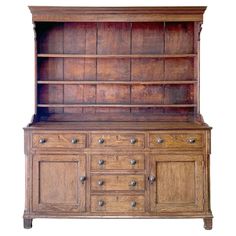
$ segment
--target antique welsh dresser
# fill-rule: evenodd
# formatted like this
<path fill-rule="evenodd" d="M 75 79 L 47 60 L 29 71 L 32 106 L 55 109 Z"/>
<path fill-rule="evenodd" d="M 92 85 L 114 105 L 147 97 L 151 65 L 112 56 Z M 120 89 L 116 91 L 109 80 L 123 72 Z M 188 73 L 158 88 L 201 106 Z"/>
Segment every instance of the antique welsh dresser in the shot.
<path fill-rule="evenodd" d="M 25 139 L 26 171 L 26 196 L 24 217 L 24 228 L 31 228 L 33 218 L 199 218 L 203 218 L 205 229 L 212 229 L 212 215 L 210 207 L 210 170 L 209 166 L 210 146 L 210 127 L 204 122 L 200 113 L 199 98 L 199 50 L 201 26 L 205 7 L 123 7 L 115 8 L 101 7 L 31 7 L 35 33 L 35 114 L 30 124 L 24 129 Z"/>

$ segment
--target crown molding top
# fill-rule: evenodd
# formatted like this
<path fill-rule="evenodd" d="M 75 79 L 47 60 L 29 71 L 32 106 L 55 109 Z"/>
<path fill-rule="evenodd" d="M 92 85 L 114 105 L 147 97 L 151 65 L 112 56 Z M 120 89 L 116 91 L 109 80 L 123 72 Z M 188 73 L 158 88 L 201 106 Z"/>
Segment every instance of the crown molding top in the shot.
<path fill-rule="evenodd" d="M 203 14 L 206 9 L 206 6 L 200 6 L 162 7 L 82 7 L 42 6 L 29 6 L 32 16 L 33 21 L 51 21 L 57 22 L 61 21 L 90 22 L 108 22 L 106 21 L 115 22 L 129 21 L 132 22 L 137 22 L 172 21 L 203 21 Z"/>

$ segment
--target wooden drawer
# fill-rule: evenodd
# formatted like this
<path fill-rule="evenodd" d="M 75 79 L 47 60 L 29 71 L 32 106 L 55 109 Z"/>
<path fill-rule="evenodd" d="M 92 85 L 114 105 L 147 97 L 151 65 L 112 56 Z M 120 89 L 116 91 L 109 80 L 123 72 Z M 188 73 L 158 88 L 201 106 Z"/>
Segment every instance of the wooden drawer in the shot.
<path fill-rule="evenodd" d="M 91 212 L 119 212 L 123 213 L 132 212 L 144 212 L 144 196 L 142 195 L 127 195 L 129 196 L 120 195 L 116 196 L 112 195 L 92 195 L 91 198 Z"/>
<path fill-rule="evenodd" d="M 141 133 L 119 133 L 119 132 L 112 134 L 104 133 L 100 132 L 102 133 L 92 133 L 90 137 L 90 147 L 95 148 L 117 148 L 121 147 L 134 148 L 144 148 L 144 145 L 145 135 Z"/>
<path fill-rule="evenodd" d="M 91 178 L 91 190 L 97 191 L 116 190 L 144 190 L 144 175 L 107 175 L 103 174 L 105 175 L 92 175 Z"/>
<path fill-rule="evenodd" d="M 86 136 L 85 134 L 69 133 L 63 134 L 47 133 L 45 133 L 40 134 L 33 134 L 32 143 L 33 141 L 33 147 L 36 148 L 84 148 L 85 146 L 86 140 Z"/>
<path fill-rule="evenodd" d="M 199 133 L 164 133 L 159 132 L 155 133 L 151 133 L 149 136 L 149 147 L 152 148 L 156 148 L 160 149 L 171 148 L 185 149 L 202 148 L 203 146 L 203 134 Z"/>
<path fill-rule="evenodd" d="M 143 170 L 144 168 L 144 154 L 135 154 L 131 153 L 133 154 L 118 154 L 120 155 L 112 154 L 97 154 L 91 155 L 91 170 L 96 170 L 94 171 L 101 170 Z"/>

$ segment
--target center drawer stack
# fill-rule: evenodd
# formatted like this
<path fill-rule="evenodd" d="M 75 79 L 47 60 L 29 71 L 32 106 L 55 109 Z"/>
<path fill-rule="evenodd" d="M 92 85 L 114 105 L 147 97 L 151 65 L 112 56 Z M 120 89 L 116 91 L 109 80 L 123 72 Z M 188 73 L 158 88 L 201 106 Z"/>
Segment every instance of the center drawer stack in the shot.
<path fill-rule="evenodd" d="M 89 137 L 89 146 L 94 150 L 90 155 L 90 174 L 91 212 L 103 212 L 112 213 L 119 212 L 117 213 L 127 212 L 131 214 L 137 212 L 144 212 L 145 177 L 145 156 L 144 152 L 145 142 L 145 133 L 91 133 Z"/>

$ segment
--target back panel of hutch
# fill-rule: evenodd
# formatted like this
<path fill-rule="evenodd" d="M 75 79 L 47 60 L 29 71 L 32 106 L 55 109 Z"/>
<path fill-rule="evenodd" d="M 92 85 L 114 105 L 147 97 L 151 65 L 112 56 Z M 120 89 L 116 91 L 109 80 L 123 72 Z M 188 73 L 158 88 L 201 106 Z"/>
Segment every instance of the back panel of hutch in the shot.
<path fill-rule="evenodd" d="M 210 128 L 203 120 L 200 114 L 199 97 L 199 53 L 200 33 L 205 7 L 129 7 L 125 8 L 31 7 L 35 29 L 35 114 L 32 121 L 25 129 L 26 179 L 26 197 L 24 219 L 24 228 L 32 228 L 32 219 L 41 217 L 92 218 L 203 218 L 205 229 L 212 229 L 212 214 L 210 209 L 209 178 Z"/>

